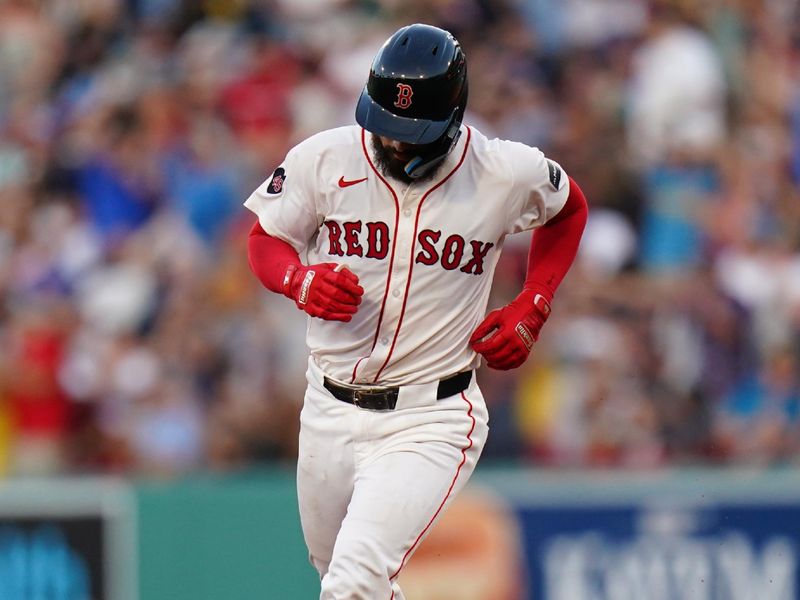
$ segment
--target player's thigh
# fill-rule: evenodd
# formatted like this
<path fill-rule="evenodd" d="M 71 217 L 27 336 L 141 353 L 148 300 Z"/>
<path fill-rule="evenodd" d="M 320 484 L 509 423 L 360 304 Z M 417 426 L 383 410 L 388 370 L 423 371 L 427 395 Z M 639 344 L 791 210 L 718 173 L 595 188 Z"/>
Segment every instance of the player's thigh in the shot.
<path fill-rule="evenodd" d="M 465 430 L 459 444 L 448 441 L 423 441 L 404 444 L 391 451 L 377 457 L 367 465 L 359 469 L 351 502 L 337 539 L 333 560 L 367 562 L 384 577 L 394 577 L 469 478 L 475 467 L 486 437 L 486 423 L 479 421 Z"/>
<path fill-rule="evenodd" d="M 348 412 L 340 409 L 347 407 L 328 397 L 323 392 L 309 387 L 301 416 L 301 426 L 299 442 L 297 470 L 297 482 L 298 502 L 302 528 L 312 559 L 317 567 L 330 560 L 335 539 L 351 498 L 354 477 L 352 444 L 348 433 L 350 426 Z"/>

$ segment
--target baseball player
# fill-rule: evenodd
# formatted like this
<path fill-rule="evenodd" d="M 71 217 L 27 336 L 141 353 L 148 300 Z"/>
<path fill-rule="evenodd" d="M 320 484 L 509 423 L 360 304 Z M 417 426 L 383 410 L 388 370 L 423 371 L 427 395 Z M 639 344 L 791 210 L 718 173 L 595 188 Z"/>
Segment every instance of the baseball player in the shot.
<path fill-rule="evenodd" d="M 527 145 L 488 138 L 462 122 L 467 99 L 466 59 L 458 42 L 447 31 L 416 23 L 396 31 L 378 51 L 356 109 L 356 125 L 317 133 L 290 150 L 281 166 L 244 202 L 258 217 L 249 236 L 249 263 L 266 288 L 286 296 L 308 315 L 308 385 L 301 416 L 297 481 L 301 522 L 311 561 L 321 576 L 321 600 L 402 600 L 396 579 L 416 548 L 473 472 L 488 433 L 487 408 L 473 373 L 483 357 L 492 369 L 512 369 L 524 363 L 550 312 L 552 298 L 576 254 L 588 212 L 584 195 L 559 165 Z M 513 302 L 484 316 L 495 268 L 507 234 L 533 229 L 525 287 Z"/>

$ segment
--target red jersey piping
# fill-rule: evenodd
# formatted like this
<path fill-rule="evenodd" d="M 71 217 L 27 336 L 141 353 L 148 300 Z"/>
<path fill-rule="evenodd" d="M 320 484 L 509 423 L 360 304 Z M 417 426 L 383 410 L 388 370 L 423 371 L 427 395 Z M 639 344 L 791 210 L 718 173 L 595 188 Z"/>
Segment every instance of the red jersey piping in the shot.
<path fill-rule="evenodd" d="M 409 270 L 401 312 L 398 323 L 389 353 L 383 364 L 378 371 L 372 382 L 375 383 L 388 363 L 394 350 L 405 312 L 414 265 L 414 254 L 416 250 L 416 242 L 420 213 L 424 202 L 431 193 L 446 182 L 460 167 L 463 163 L 468 149 L 471 137 L 471 128 L 467 126 L 467 137 L 463 151 L 459 161 L 450 173 L 435 185 L 425 192 L 421 199 L 417 209 L 414 230 L 411 243 L 411 253 Z M 394 240 L 393 242 L 393 253 L 394 251 Z M 387 282 L 387 293 L 388 291 L 388 280 Z M 386 299 L 384 295 L 384 304 Z"/>
<path fill-rule="evenodd" d="M 387 187 L 391 194 L 395 205 L 395 216 L 394 233 L 392 237 L 392 244 L 384 294 L 370 354 L 376 346 L 381 326 L 389 290 L 396 245 L 397 234 L 399 225 L 399 201 L 396 193 L 392 187 L 375 167 L 370 157 L 366 147 L 366 131 L 362 128 L 361 135 L 361 143 L 363 152 L 369 165 L 383 184 Z M 362 357 L 356 363 L 352 372 L 351 383 L 355 381 L 358 367 L 363 360 L 368 357 Z"/>

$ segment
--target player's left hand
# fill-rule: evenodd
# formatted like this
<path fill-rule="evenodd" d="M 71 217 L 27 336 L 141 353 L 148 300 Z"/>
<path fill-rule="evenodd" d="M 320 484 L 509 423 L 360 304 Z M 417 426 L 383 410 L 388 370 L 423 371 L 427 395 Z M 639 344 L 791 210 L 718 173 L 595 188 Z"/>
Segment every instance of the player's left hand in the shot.
<path fill-rule="evenodd" d="M 471 347 L 485 358 L 490 369 L 509 370 L 520 366 L 527 358 L 534 343 L 538 338 L 540 330 L 550 314 L 550 305 L 545 297 L 531 290 L 524 290 L 517 298 L 503 308 L 492 311 L 476 329 L 469 340 Z"/>

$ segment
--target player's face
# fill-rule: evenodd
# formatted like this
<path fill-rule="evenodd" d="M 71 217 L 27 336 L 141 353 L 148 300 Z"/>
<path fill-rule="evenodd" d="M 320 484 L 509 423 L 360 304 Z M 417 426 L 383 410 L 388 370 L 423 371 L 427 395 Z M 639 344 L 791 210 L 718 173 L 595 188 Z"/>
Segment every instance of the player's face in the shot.
<path fill-rule="evenodd" d="M 379 136 L 378 139 L 386 151 L 392 158 L 400 161 L 406 163 L 417 155 L 413 152 L 420 147 L 392 139 L 387 137 Z"/>
<path fill-rule="evenodd" d="M 418 178 L 410 178 L 403 168 L 409 161 L 418 156 L 424 156 L 429 149 L 429 145 L 415 145 L 402 142 L 385 137 L 372 135 L 372 143 L 377 165 L 383 174 L 407 183 L 414 181 L 422 181 L 432 178 L 438 169 L 434 168 L 422 177 Z"/>

